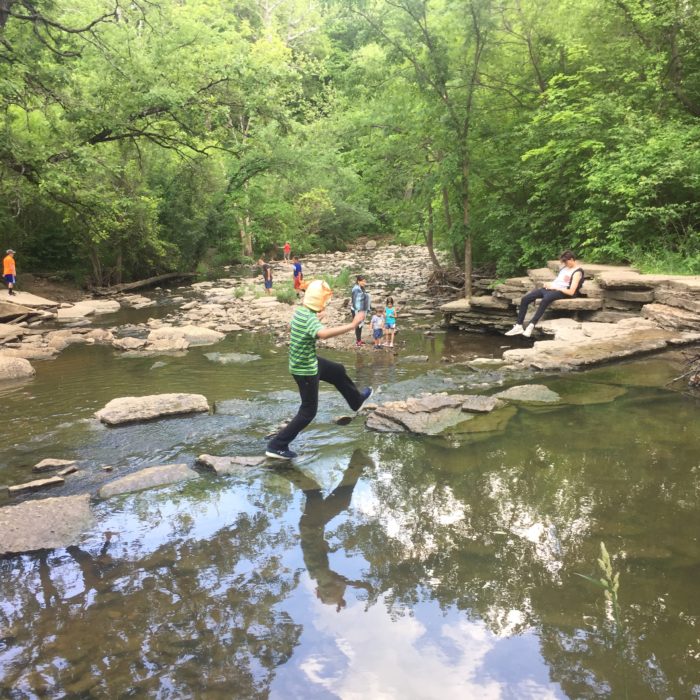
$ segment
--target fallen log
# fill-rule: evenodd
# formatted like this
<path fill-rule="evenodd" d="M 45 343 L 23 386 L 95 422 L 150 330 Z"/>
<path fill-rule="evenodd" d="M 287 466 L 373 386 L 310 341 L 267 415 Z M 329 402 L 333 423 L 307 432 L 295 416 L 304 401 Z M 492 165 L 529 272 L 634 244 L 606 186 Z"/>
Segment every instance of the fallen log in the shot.
<path fill-rule="evenodd" d="M 175 272 L 161 275 L 134 282 L 115 285 L 108 287 L 90 287 L 90 291 L 94 294 L 100 296 L 107 296 L 148 287 L 165 282 L 177 279 L 190 279 L 196 277 L 196 273 Z"/>

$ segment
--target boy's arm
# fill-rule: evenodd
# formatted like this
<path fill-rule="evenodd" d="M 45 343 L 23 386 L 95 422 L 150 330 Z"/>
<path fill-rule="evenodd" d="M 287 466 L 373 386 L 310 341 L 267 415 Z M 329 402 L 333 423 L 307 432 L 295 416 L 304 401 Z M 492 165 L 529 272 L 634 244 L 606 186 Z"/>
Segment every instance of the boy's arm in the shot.
<path fill-rule="evenodd" d="M 357 312 L 353 318 L 352 322 L 338 326 L 321 328 L 317 333 L 317 338 L 323 340 L 338 336 L 353 330 L 363 322 L 365 317 L 364 312 Z"/>

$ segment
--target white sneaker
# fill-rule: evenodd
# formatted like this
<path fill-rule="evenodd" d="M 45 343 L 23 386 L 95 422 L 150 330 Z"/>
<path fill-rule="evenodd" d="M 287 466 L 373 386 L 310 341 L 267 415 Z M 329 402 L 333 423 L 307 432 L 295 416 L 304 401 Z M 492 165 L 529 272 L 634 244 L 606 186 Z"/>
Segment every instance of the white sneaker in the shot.
<path fill-rule="evenodd" d="M 512 329 L 506 332 L 505 335 L 508 336 L 513 336 L 523 334 L 524 332 L 522 325 L 518 324 L 515 324 Z"/>
<path fill-rule="evenodd" d="M 530 338 L 535 328 L 533 324 L 529 324 L 526 329 L 522 332 L 522 336 Z"/>

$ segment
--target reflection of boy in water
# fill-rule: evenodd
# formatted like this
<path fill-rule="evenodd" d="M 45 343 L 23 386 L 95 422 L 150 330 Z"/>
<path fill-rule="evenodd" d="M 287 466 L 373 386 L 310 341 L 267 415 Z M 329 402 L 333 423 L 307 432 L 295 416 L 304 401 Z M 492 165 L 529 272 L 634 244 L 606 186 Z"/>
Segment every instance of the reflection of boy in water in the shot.
<path fill-rule="evenodd" d="M 317 582 L 316 595 L 325 604 L 335 605 L 338 612 L 347 605 L 344 596 L 347 585 L 372 592 L 371 585 L 363 581 L 351 580 L 331 569 L 329 562 L 330 547 L 325 538 L 325 527 L 334 518 L 349 507 L 355 486 L 360 477 L 365 466 L 373 463 L 363 451 L 358 449 L 354 452 L 339 484 L 325 499 L 320 486 L 313 478 L 299 471 L 288 471 L 282 472 L 295 485 L 303 490 L 306 498 L 304 510 L 299 522 L 300 540 L 304 561 L 310 577 Z"/>

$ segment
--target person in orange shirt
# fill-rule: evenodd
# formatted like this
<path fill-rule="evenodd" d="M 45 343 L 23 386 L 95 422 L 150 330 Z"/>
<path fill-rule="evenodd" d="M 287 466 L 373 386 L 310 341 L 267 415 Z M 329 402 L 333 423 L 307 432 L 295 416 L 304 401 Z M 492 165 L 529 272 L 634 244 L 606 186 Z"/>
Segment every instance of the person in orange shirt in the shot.
<path fill-rule="evenodd" d="M 16 295 L 13 288 L 16 282 L 16 267 L 14 257 L 15 251 L 9 248 L 6 255 L 3 260 L 3 274 L 5 283 L 8 285 L 9 295 Z"/>

